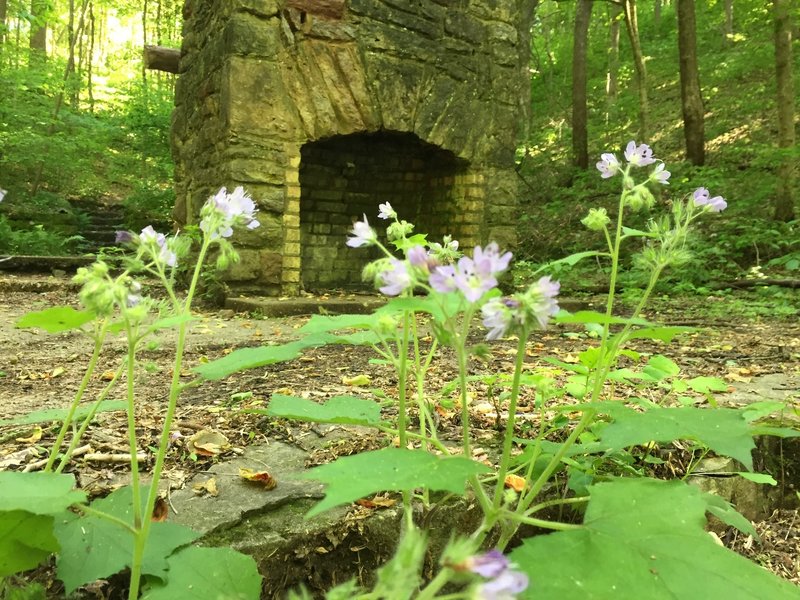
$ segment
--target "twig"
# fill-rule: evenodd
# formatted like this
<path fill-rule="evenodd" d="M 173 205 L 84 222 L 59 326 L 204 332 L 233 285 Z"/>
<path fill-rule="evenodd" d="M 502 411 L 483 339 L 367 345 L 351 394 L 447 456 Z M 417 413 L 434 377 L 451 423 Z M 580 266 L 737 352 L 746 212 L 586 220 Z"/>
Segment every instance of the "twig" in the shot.
<path fill-rule="evenodd" d="M 131 455 L 128 453 L 89 453 L 84 456 L 85 461 L 112 463 L 128 463 L 131 459 Z M 146 452 L 136 453 L 136 458 L 137 462 L 144 462 L 147 458 Z"/>
<path fill-rule="evenodd" d="M 48 459 L 47 458 L 28 464 L 23 470 L 23 472 L 30 472 L 41 469 L 43 467 L 48 463 Z M 72 455 L 73 459 L 76 456 L 83 455 L 88 453 L 92 450 L 91 445 L 88 444 L 77 448 L 73 450 Z"/>

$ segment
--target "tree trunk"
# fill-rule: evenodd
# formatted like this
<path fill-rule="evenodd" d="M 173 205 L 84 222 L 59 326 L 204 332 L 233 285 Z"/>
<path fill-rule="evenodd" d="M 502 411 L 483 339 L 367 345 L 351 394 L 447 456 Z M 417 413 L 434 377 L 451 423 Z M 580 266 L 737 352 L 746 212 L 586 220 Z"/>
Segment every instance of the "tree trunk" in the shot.
<path fill-rule="evenodd" d="M 696 29 L 695 0 L 677 0 L 678 38 L 681 91 L 686 157 L 693 165 L 700 166 L 704 164 L 704 109 L 699 78 L 696 43 Z"/>
<path fill-rule="evenodd" d="M 69 9 L 67 29 L 69 50 L 65 76 L 65 85 L 70 106 L 76 107 L 77 103 L 77 88 L 75 80 L 75 47 L 76 43 L 75 24 L 75 0 L 69 0 Z"/>
<path fill-rule="evenodd" d="M 572 132 L 573 164 L 582 169 L 587 169 L 589 164 L 588 149 L 588 119 L 587 96 L 587 58 L 588 36 L 593 0 L 578 0 L 575 14 L 572 71 Z"/>
<path fill-rule="evenodd" d="M 5 43 L 6 33 L 6 26 L 7 12 L 8 0 L 0 0 L 0 45 L 3 45 Z"/>
<path fill-rule="evenodd" d="M 795 163 L 789 151 L 795 146 L 794 115 L 795 111 L 794 90 L 792 68 L 792 41 L 791 0 L 773 0 L 777 94 L 778 128 L 778 147 L 788 152 L 778 168 L 778 183 L 774 214 L 775 220 L 788 221 L 793 220 L 795 214 L 794 201 Z"/>
<path fill-rule="evenodd" d="M 725 20 L 724 25 L 724 40 L 725 44 L 730 44 L 734 32 L 733 27 L 733 0 L 724 0 L 724 7 Z"/>
<path fill-rule="evenodd" d="M 47 4 L 45 0 L 31 0 L 31 6 L 30 11 L 34 20 L 31 23 L 29 42 L 30 49 L 44 58 L 46 55 L 47 26 L 44 20 Z"/>
<path fill-rule="evenodd" d="M 640 142 L 647 142 L 649 134 L 648 128 L 649 108 L 646 67 L 639 36 L 636 0 L 625 0 L 624 4 L 626 27 L 634 59 L 634 67 L 636 75 L 636 81 L 639 99 L 639 127 L 638 136 Z"/>
<path fill-rule="evenodd" d="M 608 66 L 606 86 L 606 90 L 607 96 L 610 102 L 616 99 L 618 91 L 619 48 L 620 32 L 620 22 L 622 18 L 622 8 L 616 4 L 612 4 L 610 10 L 609 44 L 608 55 Z"/>
<path fill-rule="evenodd" d="M 88 5 L 90 27 L 89 34 L 89 39 L 88 58 L 86 63 L 87 67 L 87 93 L 89 104 L 89 108 L 90 114 L 94 112 L 93 78 L 94 44 L 95 46 L 95 20 L 93 4 L 93 0 L 90 0 Z"/>
<path fill-rule="evenodd" d="M 654 0 L 654 25 L 657 30 L 660 25 L 662 9 L 662 0 Z"/>

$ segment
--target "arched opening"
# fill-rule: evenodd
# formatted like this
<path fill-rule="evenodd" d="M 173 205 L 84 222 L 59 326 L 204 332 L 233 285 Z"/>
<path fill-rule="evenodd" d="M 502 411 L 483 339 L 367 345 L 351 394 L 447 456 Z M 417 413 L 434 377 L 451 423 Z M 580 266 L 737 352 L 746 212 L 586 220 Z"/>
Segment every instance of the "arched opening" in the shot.
<path fill-rule="evenodd" d="M 338 136 L 304 144 L 301 149 L 301 159 L 299 171 L 300 195 L 301 282 L 307 291 L 370 288 L 369 284 L 361 281 L 362 267 L 378 255 L 376 250 L 348 248 L 345 243 L 353 222 L 366 214 L 369 221 L 381 231 L 388 223 L 377 218 L 378 204 L 390 202 L 400 217 L 416 224 L 416 232 L 429 234 L 429 240 L 436 241 L 449 234 L 458 237 L 472 220 L 464 214 L 464 204 L 469 186 L 464 185 L 468 163 L 450 152 L 423 141 L 414 134 L 382 131 Z"/>

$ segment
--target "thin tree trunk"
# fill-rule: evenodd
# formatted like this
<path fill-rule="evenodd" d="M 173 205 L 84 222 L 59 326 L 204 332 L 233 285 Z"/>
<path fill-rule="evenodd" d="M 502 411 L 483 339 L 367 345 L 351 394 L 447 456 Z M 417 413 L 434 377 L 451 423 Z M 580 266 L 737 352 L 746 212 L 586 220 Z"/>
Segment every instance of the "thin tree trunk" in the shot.
<path fill-rule="evenodd" d="M 724 7 L 725 18 L 724 27 L 724 40 L 725 44 L 730 44 L 734 32 L 733 27 L 733 0 L 724 0 Z"/>
<path fill-rule="evenodd" d="M 657 30 L 660 25 L 662 9 L 662 0 L 654 0 L 654 25 Z"/>
<path fill-rule="evenodd" d="M 44 15 L 47 5 L 44 0 L 31 0 L 31 6 L 30 11 L 33 18 L 31 25 L 29 41 L 29 46 L 33 54 L 46 59 L 47 43 L 47 25 L 44 21 Z"/>
<path fill-rule="evenodd" d="M 7 14 L 8 0 L 0 0 L 0 45 L 4 45 L 6 36 L 6 26 Z"/>
<path fill-rule="evenodd" d="M 697 58 L 695 0 L 677 0 L 678 38 L 682 107 L 684 126 L 684 133 L 687 159 L 694 165 L 699 166 L 704 165 L 704 110 L 700 84 Z"/>
<path fill-rule="evenodd" d="M 620 30 L 620 22 L 622 18 L 622 8 L 616 4 L 612 4 L 610 10 L 609 42 L 608 57 L 608 65 L 606 85 L 606 90 L 607 96 L 610 102 L 616 99 L 618 91 L 619 52 Z"/>
<path fill-rule="evenodd" d="M 795 129 L 794 122 L 795 106 L 792 67 L 792 41 L 791 0 L 773 0 L 777 94 L 778 128 L 778 148 L 788 151 L 778 168 L 778 183 L 774 214 L 775 220 L 788 221 L 793 220 L 795 215 L 794 199 L 795 167 L 795 160 L 788 153 L 795 145 Z"/>
<path fill-rule="evenodd" d="M 144 0 L 143 4 L 142 17 L 142 39 L 143 47 L 148 45 L 147 34 L 148 3 L 148 0 Z M 141 71 L 142 77 L 142 82 L 146 87 L 147 81 L 147 72 L 146 68 L 143 62 Z"/>
<path fill-rule="evenodd" d="M 587 96 L 587 58 L 588 36 L 593 0 L 578 0 L 576 8 L 574 27 L 574 38 L 572 68 L 572 132 L 573 164 L 582 169 L 587 169 L 589 164 L 588 149 L 588 119 Z"/>
<path fill-rule="evenodd" d="M 634 59 L 634 67 L 639 100 L 639 126 L 638 137 L 641 142 L 647 142 L 649 134 L 649 108 L 646 67 L 639 36 L 636 0 L 626 0 L 624 5 L 626 20 L 626 27 Z"/>
<path fill-rule="evenodd" d="M 77 103 L 75 80 L 75 53 L 74 51 L 77 37 L 75 33 L 75 0 L 69 0 L 69 11 L 67 29 L 69 50 L 65 76 L 65 84 L 67 88 L 69 102 L 72 107 L 75 107 Z"/>
<path fill-rule="evenodd" d="M 89 104 L 89 109 L 90 113 L 94 113 L 93 78 L 94 46 L 95 46 L 95 19 L 93 7 L 93 0 L 90 0 L 88 8 L 89 12 L 90 31 L 89 32 L 89 45 L 87 65 L 87 93 Z"/>

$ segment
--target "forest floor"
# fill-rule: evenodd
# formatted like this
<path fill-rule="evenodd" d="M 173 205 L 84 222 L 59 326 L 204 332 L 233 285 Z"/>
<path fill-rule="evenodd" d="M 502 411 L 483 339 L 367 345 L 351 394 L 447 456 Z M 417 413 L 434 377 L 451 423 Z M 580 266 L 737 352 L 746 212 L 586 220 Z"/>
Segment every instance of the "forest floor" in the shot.
<path fill-rule="evenodd" d="M 273 393 L 323 399 L 344 394 L 376 398 L 375 390 L 381 390 L 390 398 L 396 396 L 396 379 L 388 367 L 370 362 L 374 355 L 369 348 L 339 346 L 308 349 L 299 360 L 257 368 L 186 390 L 181 399 L 174 429 L 182 434 L 171 449 L 165 474 L 171 488 L 181 487 L 195 474 L 251 445 L 276 440 L 292 442 L 294 429 L 287 423 L 243 410 L 264 407 Z M 57 305 L 76 305 L 75 289 L 66 276 L 2 275 L 0 279 L 0 454 L 0 469 L 20 470 L 42 459 L 57 433 L 57 424 L 31 425 L 7 423 L 34 411 L 66 408 L 76 392 L 93 347 L 89 339 L 76 332 L 51 335 L 13 327 L 24 313 Z M 681 368 L 681 377 L 716 376 L 735 386 L 757 382 L 768 376 L 796 414 L 800 403 L 800 325 L 796 316 L 777 318 L 735 316 L 723 303 L 746 303 L 746 297 L 735 299 L 729 296 L 661 302 L 647 317 L 665 324 L 697 327 L 669 345 L 648 341 L 631 344 L 639 353 L 669 355 Z M 266 318 L 216 309 L 198 309 L 189 337 L 181 374 L 189 382 L 192 367 L 220 357 L 237 348 L 292 341 L 308 317 Z M 113 458 L 128 453 L 125 413 L 109 412 L 100 414 L 85 436 L 85 452 L 97 459 L 75 458 L 71 467 L 83 488 L 97 496 L 128 482 L 128 467 Z M 139 452 L 146 454 L 144 464 L 151 466 L 173 366 L 174 331 L 158 335 L 158 343 L 140 350 L 137 389 Z M 789 580 L 800 584 L 800 520 L 796 509 L 777 509 L 755 525 L 762 536 L 763 544 L 731 531 L 720 533 L 723 542 Z M 593 340 L 577 330 L 556 326 L 532 336 L 526 357 L 530 367 L 548 367 L 540 358 L 550 355 L 570 364 Z M 477 382 L 470 390 L 476 445 L 491 445 L 504 414 L 495 390 Z M 110 341 L 102 352 L 100 366 L 87 387 L 87 402 L 96 397 L 125 358 L 126 344 L 121 336 Z M 486 360 L 473 362 L 473 374 L 511 371 L 514 358 L 514 342 L 493 342 Z M 433 365 L 426 383 L 433 397 L 446 399 L 441 390 L 456 377 L 454 362 L 446 351 Z M 378 434 L 355 438 L 315 458 L 316 462 L 385 445 L 388 441 Z M 197 433 L 222 433 L 231 446 L 222 452 L 205 456 L 189 451 L 188 440 Z M 444 402 L 437 405 L 442 439 L 459 439 L 458 411 Z M 520 421 L 522 429 L 536 420 L 530 397 L 521 398 Z M 124 384 L 111 393 L 111 399 L 124 399 Z M 673 472 L 687 466 L 675 452 Z M 740 403 L 742 394 L 731 394 L 730 404 Z M 786 481 L 786 487 L 800 489 L 800 481 Z M 602 302 L 600 297 L 586 300 L 589 305 Z M 653 400 L 664 392 L 651 390 Z M 728 393 L 717 395 L 721 405 Z"/>

